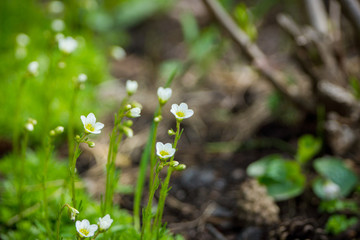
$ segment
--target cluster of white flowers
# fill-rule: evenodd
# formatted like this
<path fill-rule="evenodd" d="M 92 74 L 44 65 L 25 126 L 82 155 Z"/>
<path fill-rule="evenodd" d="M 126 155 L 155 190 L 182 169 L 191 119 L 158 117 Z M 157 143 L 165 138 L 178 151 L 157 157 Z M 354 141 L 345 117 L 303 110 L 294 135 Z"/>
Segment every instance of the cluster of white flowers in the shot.
<path fill-rule="evenodd" d="M 92 237 L 94 236 L 96 231 L 99 230 L 100 233 L 103 232 L 107 231 L 110 227 L 113 221 L 113 219 L 111 219 L 109 213 L 102 218 L 99 218 L 99 219 L 97 224 L 90 224 L 90 222 L 86 219 L 85 219 L 81 221 L 76 221 L 76 222 L 75 226 L 78 233 L 81 238 L 87 238 Z"/>

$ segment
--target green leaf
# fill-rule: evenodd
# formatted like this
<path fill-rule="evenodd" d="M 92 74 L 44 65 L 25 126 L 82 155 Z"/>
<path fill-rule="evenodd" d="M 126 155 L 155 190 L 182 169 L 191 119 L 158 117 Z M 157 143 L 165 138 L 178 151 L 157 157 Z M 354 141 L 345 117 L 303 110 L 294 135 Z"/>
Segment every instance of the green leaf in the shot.
<path fill-rule="evenodd" d="M 195 18 L 192 14 L 186 13 L 181 16 L 181 24 L 184 37 L 185 41 L 188 43 L 190 43 L 196 40 L 196 39 L 199 35 L 199 28 L 197 22 Z"/>
<path fill-rule="evenodd" d="M 255 162 L 249 165 L 247 169 L 247 174 L 253 177 L 257 177 L 260 183 L 266 186 L 269 194 L 271 196 L 276 200 L 285 200 L 297 196 L 303 192 L 305 185 L 305 176 L 301 172 L 301 168 L 299 164 L 295 161 L 287 160 L 283 158 L 279 155 L 275 154 L 276 155 L 270 155 Z"/>
<path fill-rule="evenodd" d="M 304 135 L 299 139 L 298 144 L 298 150 L 296 156 L 296 160 L 303 164 L 307 162 L 317 154 L 320 150 L 322 146 L 322 142 L 321 139 L 315 138 L 314 136 L 310 135 Z"/>
<path fill-rule="evenodd" d="M 278 159 L 282 159 L 282 157 L 281 156 L 277 154 L 273 154 L 260 159 L 260 160 L 257 161 L 250 164 L 247 169 L 247 174 L 250 176 L 255 177 L 259 177 L 263 176 L 267 173 L 268 165 L 274 160 Z"/>
<path fill-rule="evenodd" d="M 329 179 L 335 183 L 340 186 L 340 195 L 345 198 L 354 188 L 358 180 L 356 175 L 349 169 L 345 165 L 340 159 L 333 157 L 323 157 L 315 160 L 314 165 L 315 170 L 323 177 Z"/>

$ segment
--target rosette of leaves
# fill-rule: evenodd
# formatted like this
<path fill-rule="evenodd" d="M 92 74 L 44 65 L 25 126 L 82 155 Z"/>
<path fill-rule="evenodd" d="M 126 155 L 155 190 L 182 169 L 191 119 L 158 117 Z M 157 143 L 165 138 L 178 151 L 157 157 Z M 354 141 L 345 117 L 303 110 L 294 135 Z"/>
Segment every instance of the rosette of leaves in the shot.
<path fill-rule="evenodd" d="M 356 185 L 358 180 L 357 177 L 353 171 L 349 169 L 341 159 L 333 157 L 323 157 L 315 160 L 313 164 L 314 168 L 320 176 L 314 180 L 313 187 L 314 192 L 318 197 L 327 201 L 327 197 L 324 191 L 324 185 L 328 179 L 337 184 L 340 188 L 339 194 L 338 198 L 343 198 L 349 195 Z"/>
<path fill-rule="evenodd" d="M 300 195 L 304 191 L 306 179 L 304 175 L 301 171 L 301 168 L 299 163 L 295 161 L 286 159 L 279 155 L 275 154 L 265 157 L 249 165 L 247 169 L 247 174 L 258 179 L 259 183 L 263 184 L 267 188 L 268 194 L 276 200 L 285 200 Z"/>

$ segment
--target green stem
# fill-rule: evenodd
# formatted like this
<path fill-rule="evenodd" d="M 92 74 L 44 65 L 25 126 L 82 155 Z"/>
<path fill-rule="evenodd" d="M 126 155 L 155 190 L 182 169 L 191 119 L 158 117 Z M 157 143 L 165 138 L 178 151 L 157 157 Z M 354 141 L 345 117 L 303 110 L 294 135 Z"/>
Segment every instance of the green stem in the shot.
<path fill-rule="evenodd" d="M 75 85 L 73 94 L 71 98 L 69 112 L 69 116 L 67 132 L 68 142 L 68 154 L 69 160 L 71 160 L 73 156 L 72 157 L 73 152 L 72 152 L 74 144 L 74 114 L 76 106 L 78 91 L 79 93 L 79 87 L 76 86 Z"/>
<path fill-rule="evenodd" d="M 48 208 L 47 189 L 46 182 L 47 182 L 48 162 L 50 158 L 51 153 L 53 148 L 52 141 L 52 137 L 49 137 L 48 141 L 48 145 L 45 153 L 43 165 L 43 177 L 42 181 L 43 199 L 43 204 L 44 224 L 47 230 L 47 234 L 50 235 L 51 230 L 50 230 L 48 218 Z"/>
<path fill-rule="evenodd" d="M 155 219 L 153 226 L 155 227 L 152 229 L 156 231 L 156 237 L 158 240 L 161 226 L 162 219 L 165 202 L 166 197 L 169 190 L 168 185 L 169 187 L 170 178 L 173 171 L 173 169 L 171 166 L 171 162 L 175 161 L 174 160 L 175 155 L 170 158 L 167 174 L 167 175 L 161 187 L 160 194 L 157 211 Z M 174 147 L 176 149 L 178 141 L 181 137 L 180 124 L 181 121 L 177 120 L 176 129 L 177 127 L 177 129 L 173 145 L 173 149 Z"/>
<path fill-rule="evenodd" d="M 110 140 L 107 160 L 106 169 L 106 178 L 105 197 L 104 202 L 102 208 L 102 214 L 105 215 L 112 207 L 112 203 L 114 188 L 114 183 L 115 179 L 114 175 L 115 171 L 115 162 L 119 145 L 121 141 L 122 137 L 122 133 L 119 132 L 120 126 L 122 121 L 125 116 L 126 106 L 128 103 L 129 98 L 125 97 L 122 101 L 118 112 L 115 116 L 114 125 L 112 132 L 110 136 Z"/>
<path fill-rule="evenodd" d="M 68 204 L 64 204 L 61 208 L 57 218 L 56 231 L 56 237 L 57 235 L 56 239 L 59 240 L 60 238 L 60 227 L 61 219 L 61 215 L 64 209 L 67 205 Z"/>
<path fill-rule="evenodd" d="M 18 197 L 19 207 L 19 211 L 20 219 L 22 214 L 22 213 L 24 205 L 23 201 L 23 197 L 24 193 L 23 184 L 25 176 L 25 165 L 26 151 L 28 143 L 29 133 L 26 129 L 23 138 L 21 149 L 20 159 L 19 172 L 19 182 Z"/>
<path fill-rule="evenodd" d="M 80 139 L 79 141 L 76 141 L 75 148 L 73 155 L 72 161 L 70 164 L 70 169 L 69 167 L 70 173 L 71 188 L 72 198 L 72 205 L 76 208 L 77 208 L 76 201 L 75 181 L 76 175 L 76 161 L 80 154 L 79 146 L 83 141 L 86 137 L 88 134 L 89 133 L 85 133 Z"/>
<path fill-rule="evenodd" d="M 14 126 L 13 136 L 12 143 L 15 155 L 19 155 L 20 147 L 20 139 L 19 141 L 20 133 L 20 119 L 21 105 L 22 95 L 25 83 L 26 77 L 28 75 L 24 75 L 21 79 L 20 81 L 19 88 L 17 92 L 17 96 L 15 102 L 14 124 Z"/>

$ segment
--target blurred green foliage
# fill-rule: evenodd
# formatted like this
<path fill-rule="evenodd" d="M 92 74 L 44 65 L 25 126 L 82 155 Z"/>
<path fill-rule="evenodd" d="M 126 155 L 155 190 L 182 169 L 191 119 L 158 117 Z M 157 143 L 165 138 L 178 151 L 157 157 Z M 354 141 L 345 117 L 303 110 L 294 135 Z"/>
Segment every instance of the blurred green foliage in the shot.
<path fill-rule="evenodd" d="M 356 217 L 351 217 L 347 218 L 346 215 L 338 214 L 340 215 L 332 215 L 328 220 L 325 228 L 327 232 L 334 235 L 338 235 L 339 233 L 343 232 L 350 227 L 354 225 L 358 222 L 358 218 Z"/>

